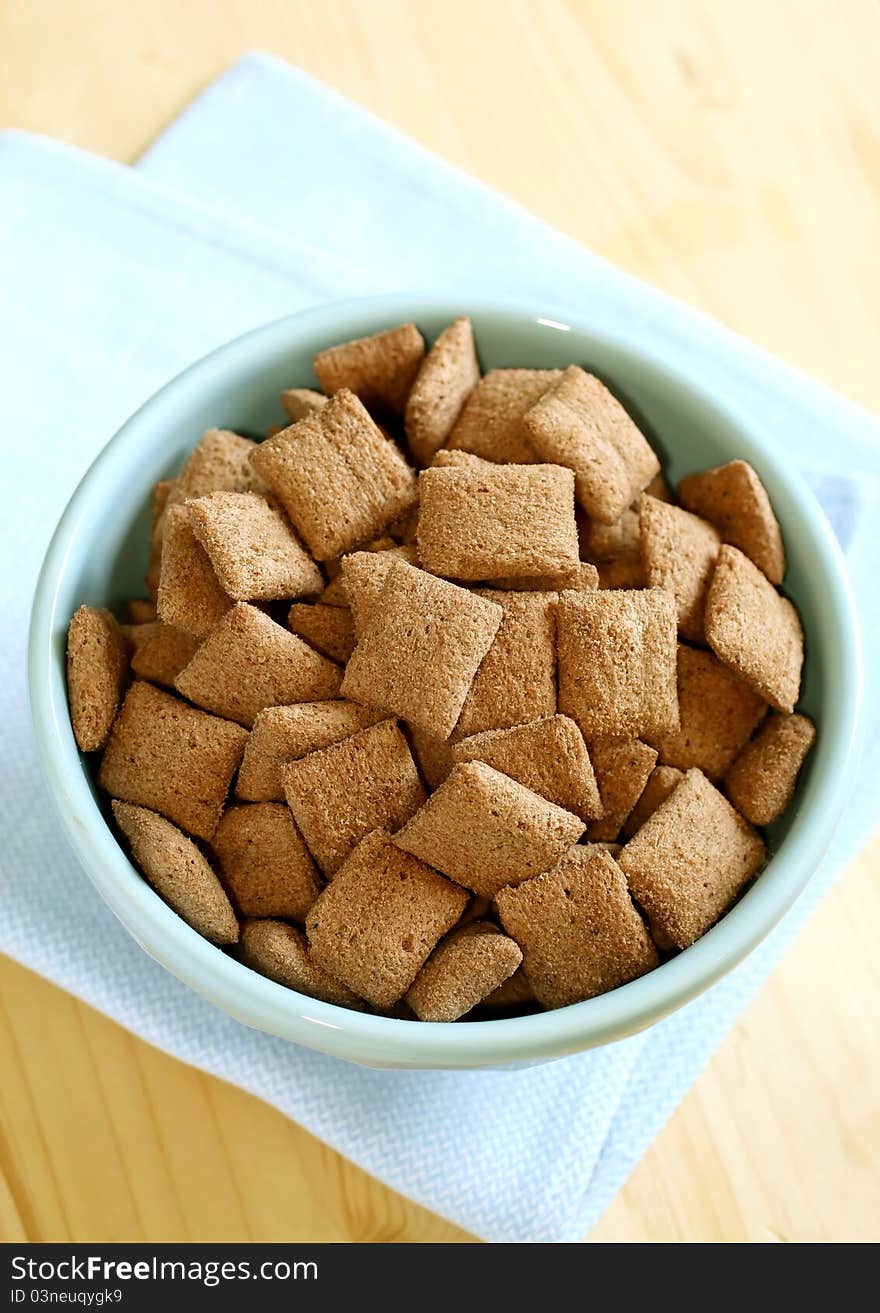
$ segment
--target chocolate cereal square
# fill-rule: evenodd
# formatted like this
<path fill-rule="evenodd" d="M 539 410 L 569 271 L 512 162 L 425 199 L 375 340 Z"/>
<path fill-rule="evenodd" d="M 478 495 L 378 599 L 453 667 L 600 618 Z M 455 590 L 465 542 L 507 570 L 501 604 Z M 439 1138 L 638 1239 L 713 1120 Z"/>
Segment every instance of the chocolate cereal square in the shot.
<path fill-rule="evenodd" d="M 139 643 L 132 657 L 131 668 L 134 674 L 153 683 L 159 684 L 174 690 L 177 677 L 194 655 L 202 640 L 182 629 L 159 622 L 151 624 L 151 631 L 143 643 Z"/>
<path fill-rule="evenodd" d="M 133 859 L 161 898 L 198 933 L 213 943 L 222 945 L 235 943 L 239 936 L 238 921 L 218 878 L 197 846 L 172 823 L 156 812 L 126 802 L 114 801 L 111 806 L 116 823 L 129 842 Z"/>
<path fill-rule="evenodd" d="M 283 801 L 285 797 L 282 781 L 282 767 L 288 762 L 340 741 L 378 722 L 382 714 L 343 700 L 327 700 L 266 708 L 258 713 L 246 746 L 236 785 L 236 796 L 247 801 Z"/>
<path fill-rule="evenodd" d="M 296 927 L 274 919 L 245 920 L 241 928 L 239 958 L 244 965 L 279 984 L 309 997 L 350 1009 L 363 1010 L 364 1004 L 360 997 L 315 964 L 309 952 L 306 936 Z"/>
<path fill-rule="evenodd" d="M 691 769 L 672 793 L 622 849 L 617 860 L 626 877 L 630 891 L 664 939 L 684 949 L 704 934 L 719 918 L 765 861 L 765 846 L 759 835 L 698 769 Z"/>
<path fill-rule="evenodd" d="M 286 800 L 308 846 L 325 875 L 332 878 L 353 847 L 373 829 L 398 829 L 421 807 L 426 796 L 406 741 L 394 720 L 385 720 L 345 739 L 286 764 L 281 771 Z"/>
<path fill-rule="evenodd" d="M 167 508 L 218 491 L 245 492 L 252 491 L 265 492 L 264 485 L 249 460 L 257 444 L 229 430 L 214 429 L 206 432 L 190 456 L 177 478 L 173 480 L 167 496 Z"/>
<path fill-rule="evenodd" d="M 350 608 L 319 603 L 313 604 L 294 603 L 289 610 L 287 622 L 289 629 L 327 658 L 343 664 L 348 661 L 353 651 L 355 642 L 354 624 Z"/>
<path fill-rule="evenodd" d="M 225 811 L 211 841 L 217 871 L 238 912 L 245 917 L 269 917 L 302 921 L 320 892 L 321 884 L 314 862 L 298 830 L 288 807 L 281 803 L 234 804 Z"/>
<path fill-rule="evenodd" d="M 423 361 L 407 401 L 405 420 L 407 442 L 413 459 L 421 465 L 428 465 L 434 455 L 445 443 L 467 397 L 479 380 L 479 369 L 471 322 L 467 317 L 460 317 L 439 334 Z"/>
<path fill-rule="evenodd" d="M 502 607 L 396 559 L 391 565 L 379 602 L 346 668 L 341 692 L 345 697 L 402 718 L 443 740 L 452 733 L 475 675 L 496 634 L 503 616 Z"/>
<path fill-rule="evenodd" d="M 295 423 L 327 404 L 328 398 L 323 393 L 307 388 L 284 389 L 280 395 L 281 404 L 291 423 Z"/>
<path fill-rule="evenodd" d="M 529 440 L 524 421 L 525 414 L 561 377 L 560 370 L 495 369 L 485 375 L 470 394 L 452 430 L 448 445 L 451 450 L 461 450 L 497 463 L 532 463 L 539 459 Z"/>
<path fill-rule="evenodd" d="M 585 742 L 576 724 L 567 717 L 555 714 L 508 729 L 485 731 L 459 741 L 451 750 L 454 761 L 482 761 L 583 820 L 590 820 L 601 816 L 603 811 L 595 776 Z"/>
<path fill-rule="evenodd" d="M 798 613 L 790 601 L 780 595 L 759 569 L 739 549 L 726 545 L 721 548 L 706 605 L 706 638 L 714 653 L 762 697 L 779 711 L 792 712 L 799 696 L 803 655 L 803 633 Z"/>
<path fill-rule="evenodd" d="M 712 525 L 687 511 L 643 494 L 639 502 L 641 551 L 645 583 L 649 587 L 666 589 L 675 597 L 679 631 L 683 637 L 697 643 L 704 642 L 704 617 L 706 597 L 715 567 L 721 540 L 717 531 Z"/>
<path fill-rule="evenodd" d="M 752 466 L 741 460 L 735 460 L 717 468 L 688 476 L 679 483 L 679 496 L 683 506 L 715 525 L 724 540 L 744 553 L 764 573 L 771 583 L 780 585 L 785 573 L 785 555 L 780 527 L 763 484 Z"/>
<path fill-rule="evenodd" d="M 424 340 L 415 325 L 410 323 L 364 338 L 352 340 L 326 349 L 314 358 L 314 370 L 323 391 L 331 395 L 343 390 L 350 390 L 368 407 L 403 414 L 411 388 L 420 370 L 425 354 Z"/>
<path fill-rule="evenodd" d="M 376 537 L 417 500 L 417 479 L 394 444 L 384 436 L 354 393 L 343 389 L 325 406 L 256 447 L 251 463 L 279 499 L 295 527 L 316 560 L 329 561 Z"/>
<path fill-rule="evenodd" d="M 238 603 L 216 625 L 176 680 L 176 689 L 192 702 L 216 714 L 250 727 L 260 710 L 281 704 L 334 698 L 339 690 L 342 670 L 296 636 L 277 624 L 263 612 L 245 603 Z"/>
<path fill-rule="evenodd" d="M 683 772 L 674 767 L 660 765 L 653 769 L 644 788 L 635 805 L 632 809 L 621 831 L 621 837 L 624 842 L 632 837 L 666 799 L 683 779 Z"/>
<path fill-rule="evenodd" d="M 104 609 L 81 606 L 70 622 L 67 638 L 67 685 L 71 722 L 78 747 L 84 752 L 95 751 L 103 747 L 107 740 L 127 683 L 128 668 L 125 638 L 112 614 Z"/>
<path fill-rule="evenodd" d="M 538 1001 L 547 1009 L 563 1007 L 612 990 L 659 966 L 659 957 L 647 929 L 632 902 L 622 873 L 610 853 L 577 847 L 565 854 L 554 869 L 515 888 L 502 888 L 495 902 L 504 929 L 522 947 L 524 971 Z"/>
<path fill-rule="evenodd" d="M 157 599 L 157 613 L 161 621 L 200 638 L 205 637 L 232 605 L 232 600 L 219 583 L 210 559 L 195 535 L 188 505 L 179 505 L 168 508 L 163 521 L 162 546 Z"/>
<path fill-rule="evenodd" d="M 283 513 L 265 498 L 253 493 L 217 492 L 187 503 L 192 529 L 209 557 L 220 585 L 236 601 L 288 599 L 319 594 L 325 585 L 322 575 L 297 538 Z"/>
<path fill-rule="evenodd" d="M 99 785 L 113 798 L 140 805 L 158 812 L 195 837 L 209 840 L 215 831 L 233 774 L 239 765 L 248 733 L 239 726 L 196 709 L 141 680 L 131 686 L 111 732 L 98 776 Z"/>
<path fill-rule="evenodd" d="M 651 589 L 639 591 L 562 592 L 557 607 L 558 655 L 558 710 L 575 720 L 587 741 L 600 737 L 653 737 L 678 727 L 676 672 L 676 613 L 673 598 L 663 590 Z"/>
<path fill-rule="evenodd" d="M 478 669 L 466 697 L 453 737 L 459 739 L 487 730 L 509 728 L 533 719 L 553 715 L 556 710 L 556 594 L 479 590 L 477 595 L 502 607 L 503 616 L 494 640 Z"/>
<path fill-rule="evenodd" d="M 658 751 L 660 762 L 684 770 L 697 766 L 713 782 L 719 781 L 750 737 L 767 710 L 766 701 L 710 652 L 679 645 L 677 679 L 680 717 L 680 727 L 677 731 L 650 739 Z"/>
<path fill-rule="evenodd" d="M 574 477 L 559 465 L 500 465 L 483 469 L 457 468 L 431 468 L 419 476 L 420 507 L 418 549 L 422 567 L 434 574 L 469 581 L 489 580 L 502 576 L 534 577 L 577 567 L 579 560 L 577 530 L 574 515 Z"/>
<path fill-rule="evenodd" d="M 475 893 L 491 898 L 506 884 L 520 883 L 550 868 L 584 830 L 584 821 L 479 760 L 456 764 L 448 778 L 394 838 L 395 843 Z"/>
<path fill-rule="evenodd" d="M 350 607 L 355 634 L 360 634 L 368 625 L 376 612 L 376 605 L 387 580 L 389 570 L 395 560 L 401 560 L 409 564 L 418 565 L 418 554 L 414 547 L 398 546 L 375 551 L 368 548 L 349 554 L 342 559 L 339 581 L 339 596 L 331 600 L 330 604 L 346 604 Z M 322 602 L 332 590 L 329 586 L 322 597 Z"/>
<path fill-rule="evenodd" d="M 816 732 L 813 722 L 806 716 L 774 713 L 768 719 L 755 739 L 744 748 L 725 776 L 724 789 L 731 802 L 754 825 L 769 825 L 785 811 L 792 799 L 799 772 L 815 740 Z"/>
<path fill-rule="evenodd" d="M 467 1014 L 510 977 L 522 963 L 522 953 L 517 943 L 490 922 L 476 921 L 455 930 L 442 941 L 422 968 L 406 995 L 406 1001 L 421 1021 L 452 1022 Z"/>
<path fill-rule="evenodd" d="M 577 366 L 570 366 L 552 389 L 531 408 L 524 419 L 529 439 L 541 459 L 573 469 L 576 477 L 576 497 L 585 511 L 599 521 L 613 525 L 660 469 L 659 461 L 643 435 L 626 411 L 600 380 Z"/>
<path fill-rule="evenodd" d="M 438 941 L 455 924 L 468 902 L 467 893 L 392 843 L 388 834 L 378 829 L 363 837 L 309 912 L 306 925 L 313 961 L 377 1008 L 388 1009 L 405 994 Z"/>
<path fill-rule="evenodd" d="M 657 760 L 657 751 L 639 739 L 613 737 L 592 740 L 589 747 L 602 807 L 601 817 L 588 827 L 587 838 L 592 842 L 614 842 L 643 792 Z"/>
<path fill-rule="evenodd" d="M 503 576 L 491 580 L 492 587 L 498 590 L 514 592 L 531 592 L 554 593 L 560 591 L 589 591 L 597 589 L 601 583 L 597 567 L 588 562 L 579 561 L 577 565 L 546 575 L 540 575 L 531 577 Z"/>
<path fill-rule="evenodd" d="M 420 774 L 430 793 L 445 781 L 455 764 L 449 741 L 441 739 L 411 726 L 407 726 L 407 737 Z"/>

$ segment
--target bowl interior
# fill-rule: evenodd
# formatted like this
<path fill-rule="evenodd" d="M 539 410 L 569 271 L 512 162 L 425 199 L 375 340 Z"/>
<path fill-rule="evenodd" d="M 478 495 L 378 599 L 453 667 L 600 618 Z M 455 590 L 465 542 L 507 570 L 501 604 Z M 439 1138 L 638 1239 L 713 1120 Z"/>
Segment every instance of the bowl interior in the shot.
<path fill-rule="evenodd" d="M 784 589 L 799 608 L 808 642 L 801 705 L 820 727 L 817 745 L 803 772 L 794 804 L 769 833 L 770 852 L 779 856 L 723 921 L 695 946 L 650 975 L 608 995 L 561 1011 L 580 1016 L 560 1031 L 556 1015 L 435 1028 L 371 1017 L 371 1023 L 401 1032 L 454 1030 L 461 1039 L 413 1042 L 416 1060 L 452 1065 L 482 1061 L 478 1044 L 463 1038 L 470 1031 L 497 1032 L 501 1057 L 516 1056 L 519 1046 L 533 1056 L 570 1051 L 636 1030 L 706 987 L 762 938 L 801 889 L 829 840 L 841 799 L 835 781 L 852 739 L 858 683 L 857 644 L 849 599 L 835 543 L 809 492 L 755 431 L 715 406 L 695 388 L 601 334 L 505 309 L 471 309 L 482 366 L 560 367 L 576 361 L 602 376 L 640 422 L 660 455 L 668 480 L 742 456 L 751 462 L 764 480 L 783 528 L 789 564 Z M 225 427 L 257 436 L 285 419 L 277 396 L 284 387 L 315 385 L 311 357 L 324 346 L 413 318 L 430 340 L 461 310 L 461 305 L 386 300 L 317 310 L 255 331 L 195 365 L 145 405 L 102 454 L 78 490 L 51 548 L 35 613 L 31 666 L 38 734 L 40 690 L 45 686 L 52 707 L 53 743 L 40 745 L 55 765 L 49 779 L 57 795 L 66 771 L 76 774 L 99 802 L 89 768 L 78 756 L 67 721 L 64 676 L 66 625 L 82 602 L 118 608 L 128 598 L 143 595 L 152 484 L 176 473 L 205 428 Z M 272 1003 L 272 1020 L 235 1006 L 232 986 L 224 999 L 202 977 L 188 981 L 247 1021 L 284 1034 L 279 1002 Z M 110 903 L 151 954 L 182 973 L 128 915 L 117 878 Z M 310 1004 L 312 1010 L 339 1019 L 339 1009 Z M 192 953 L 223 957 L 216 949 L 192 945 Z M 275 995 L 291 995 L 266 981 L 258 981 Z M 232 971 L 249 976 L 237 963 L 224 959 Z M 92 823 L 101 823 L 92 803 Z"/>

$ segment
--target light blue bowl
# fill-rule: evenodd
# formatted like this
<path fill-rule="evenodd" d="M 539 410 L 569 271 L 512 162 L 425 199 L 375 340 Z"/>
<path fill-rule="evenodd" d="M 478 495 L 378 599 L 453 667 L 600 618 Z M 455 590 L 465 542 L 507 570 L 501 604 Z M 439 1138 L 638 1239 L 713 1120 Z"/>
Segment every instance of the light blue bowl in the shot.
<path fill-rule="evenodd" d="M 394 1067 L 477 1067 L 540 1061 L 601 1045 L 636 1032 L 691 1000 L 732 968 L 764 938 L 800 894 L 827 848 L 843 805 L 860 695 L 860 662 L 855 614 L 839 548 L 813 496 L 767 434 L 704 395 L 697 382 L 608 337 L 587 316 L 578 324 L 557 322 L 530 307 L 453 302 L 435 297 L 397 296 L 325 306 L 269 324 L 222 347 L 178 376 L 133 416 L 99 456 L 72 497 L 48 550 L 35 597 L 30 636 L 29 673 L 33 721 L 46 778 L 74 851 L 103 898 L 145 951 L 212 1003 L 252 1027 L 355 1062 Z M 262 432 L 283 418 L 277 398 L 281 388 L 312 383 L 311 357 L 321 348 L 411 319 L 430 338 L 463 311 L 472 315 L 483 368 L 498 366 L 558 367 L 580 362 L 607 378 L 651 433 L 670 479 L 738 457 L 751 461 L 766 485 L 783 528 L 789 564 L 785 588 L 800 610 L 808 643 L 802 706 L 818 723 L 818 739 L 787 816 L 770 830 L 770 863 L 737 905 L 703 939 L 650 974 L 596 999 L 549 1013 L 513 1019 L 451 1024 L 427 1024 L 370 1016 L 315 1001 L 258 976 L 198 936 L 161 901 L 132 866 L 110 829 L 87 762 L 78 753 L 70 727 L 65 690 L 65 637 L 69 618 L 81 603 L 114 607 L 143 592 L 150 495 L 153 483 L 175 473 L 204 430 L 219 427 Z"/>

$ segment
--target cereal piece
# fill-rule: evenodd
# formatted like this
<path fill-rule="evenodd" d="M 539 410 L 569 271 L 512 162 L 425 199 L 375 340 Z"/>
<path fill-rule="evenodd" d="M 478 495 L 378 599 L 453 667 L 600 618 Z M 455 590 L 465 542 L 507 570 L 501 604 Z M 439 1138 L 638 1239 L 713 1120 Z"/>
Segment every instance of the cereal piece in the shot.
<path fill-rule="evenodd" d="M 295 423 L 327 404 L 328 399 L 323 393 L 307 388 L 284 389 L 280 395 L 281 404 L 291 423 Z"/>
<path fill-rule="evenodd" d="M 356 395 L 343 389 L 325 406 L 262 444 L 253 452 L 252 463 L 275 493 L 315 559 L 328 561 L 375 537 L 414 503 L 417 495 L 416 477 L 394 444 L 384 437 Z"/>
<path fill-rule="evenodd" d="M 366 628 L 375 614 L 377 603 L 386 582 L 392 563 L 396 560 L 402 560 L 409 564 L 418 565 L 418 553 L 413 547 L 399 546 L 386 550 L 371 553 L 367 548 L 343 557 L 340 579 L 342 596 L 350 607 L 356 635 Z"/>
<path fill-rule="evenodd" d="M 325 656 L 343 664 L 348 661 L 354 649 L 355 637 L 353 620 L 350 608 L 323 604 L 308 604 L 294 603 L 290 609 L 287 620 L 288 628 Z"/>
<path fill-rule="evenodd" d="M 132 657 L 144 646 L 160 627 L 161 621 L 150 621 L 140 624 L 119 624 L 119 630 L 124 642 L 127 656 Z"/>
<path fill-rule="evenodd" d="M 359 635 L 359 642 L 347 666 L 342 687 L 342 695 L 404 718 L 415 726 L 445 740 L 454 729 L 477 669 L 490 647 L 503 617 L 503 608 L 454 585 L 438 579 L 399 560 L 393 560 L 374 615 Z"/>
<path fill-rule="evenodd" d="M 436 789 L 447 778 L 453 767 L 454 761 L 449 743 L 415 727 L 407 726 L 408 736 L 413 756 L 416 762 L 421 776 L 430 791 Z"/>
<path fill-rule="evenodd" d="M 534 592 L 553 593 L 559 591 L 589 591 L 599 588 L 599 575 L 597 567 L 590 563 L 581 561 L 575 567 L 547 575 L 543 575 L 527 578 L 512 576 L 502 576 L 491 580 L 492 588 L 510 592 Z"/>
<path fill-rule="evenodd" d="M 159 622 L 152 625 L 152 631 L 143 643 L 139 645 L 132 658 L 131 667 L 134 673 L 144 679 L 175 689 L 176 678 L 193 657 L 201 642 L 199 638 L 179 628 Z"/>
<path fill-rule="evenodd" d="M 151 600 L 138 598 L 127 601 L 125 609 L 125 620 L 131 624 L 140 624 L 154 622 L 157 618 L 155 602 Z"/>
<path fill-rule="evenodd" d="M 333 876 L 356 844 L 369 832 L 378 828 L 395 829 L 404 824 L 422 805 L 426 796 L 406 741 L 393 720 L 386 720 L 287 764 L 281 770 L 286 799 L 311 852 L 328 878 Z"/>
<path fill-rule="evenodd" d="M 602 994 L 642 975 L 659 965 L 659 957 L 643 922 L 632 902 L 622 872 L 608 852 L 589 852 L 580 847 L 569 850 L 552 870 L 515 888 L 501 889 L 495 903 L 503 926 L 523 949 L 523 967 L 537 999 L 546 1008 L 562 1007 Z"/>
<path fill-rule="evenodd" d="M 222 945 L 236 943 L 239 937 L 238 921 L 218 878 L 196 845 L 164 817 L 146 808 L 114 800 L 111 806 L 116 822 L 129 842 L 133 858 L 151 885 L 176 913 L 201 935 L 213 943 Z"/>
<path fill-rule="evenodd" d="M 765 701 L 710 652 L 679 645 L 677 677 L 680 718 L 680 728 L 672 733 L 649 737 L 662 763 L 685 770 L 698 766 L 711 781 L 718 782 L 748 740 L 766 711 Z"/>
<path fill-rule="evenodd" d="M 349 601 L 340 569 L 330 580 L 323 592 L 319 595 L 318 602 L 323 605 L 341 608 L 349 608 Z"/>
<path fill-rule="evenodd" d="M 285 797 L 281 774 L 283 764 L 322 749 L 378 722 L 380 714 L 347 701 L 340 700 L 297 703 L 293 705 L 268 707 L 258 713 L 246 746 L 236 785 L 236 796 L 247 801 L 283 801 Z"/>
<path fill-rule="evenodd" d="M 653 769 L 641 794 L 631 811 L 621 831 L 622 838 L 626 841 L 633 836 L 665 800 L 683 779 L 683 772 L 672 766 L 659 765 Z"/>
<path fill-rule="evenodd" d="M 558 651 L 558 710 L 574 718 L 586 740 L 607 736 L 653 736 L 675 729 L 678 724 L 676 677 L 676 618 L 673 598 L 661 589 L 638 591 L 562 592 L 557 607 Z"/>
<path fill-rule="evenodd" d="M 368 407 L 386 407 L 400 414 L 404 412 L 410 390 L 420 370 L 425 354 L 424 340 L 416 327 L 410 323 L 365 338 L 357 339 L 328 348 L 316 356 L 313 363 L 316 375 L 325 393 L 335 394 L 342 390 L 350 390 Z"/>
<path fill-rule="evenodd" d="M 306 938 L 302 931 L 280 920 L 246 920 L 242 926 L 239 955 L 243 964 L 281 985 L 312 998 L 343 1007 L 363 1010 L 364 1004 L 361 998 L 315 964 L 309 952 Z"/>
<path fill-rule="evenodd" d="M 488 729 L 507 728 L 541 716 L 552 716 L 556 710 L 556 594 L 535 594 L 481 590 L 477 595 L 502 606 L 503 616 L 493 643 L 478 669 L 466 697 L 454 734 L 459 739 Z"/>
<path fill-rule="evenodd" d="M 583 820 L 589 820 L 601 816 L 603 811 L 593 770 L 583 737 L 574 722 L 565 716 L 553 715 L 508 729 L 486 731 L 461 740 L 451 749 L 454 761 L 482 761 Z"/>
<path fill-rule="evenodd" d="M 664 589 L 672 593 L 676 600 L 679 632 L 686 638 L 696 642 L 704 641 L 704 621 L 705 601 L 720 546 L 720 536 L 713 526 L 684 510 L 643 494 L 639 504 L 642 561 L 647 586 Z"/>
<path fill-rule="evenodd" d="M 98 783 L 114 798 L 142 805 L 163 815 L 189 833 L 203 839 L 212 838 L 232 779 L 241 759 L 247 737 L 245 729 L 193 708 L 144 681 L 136 681 L 130 688 L 112 730 L 98 775 Z"/>
<path fill-rule="evenodd" d="M 743 460 L 734 460 L 722 466 L 686 477 L 679 483 L 679 495 L 683 505 L 716 526 L 725 542 L 736 547 L 752 560 L 773 584 L 781 583 L 785 573 L 785 556 L 781 531 L 765 489 L 753 467 Z"/>
<path fill-rule="evenodd" d="M 238 602 L 214 628 L 176 680 L 176 689 L 191 701 L 216 714 L 250 727 L 259 711 L 277 705 L 334 698 L 340 690 L 341 670 L 302 640 L 279 625 L 257 608 Z"/>
<path fill-rule="evenodd" d="M 161 480 L 154 485 L 152 493 L 150 539 L 150 552 L 147 571 L 145 577 L 145 584 L 150 597 L 155 601 L 157 595 L 161 568 L 162 530 L 162 521 L 174 480 Z"/>
<path fill-rule="evenodd" d="M 786 715 L 775 713 L 768 720 L 754 740 L 745 747 L 725 776 L 724 787 L 731 802 L 754 825 L 769 825 L 785 811 L 792 799 L 799 771 L 815 740 L 816 730 L 811 720 L 803 715 Z"/>
<path fill-rule="evenodd" d="M 99 750 L 107 741 L 127 680 L 127 661 L 124 635 L 109 610 L 81 605 L 70 622 L 67 639 L 67 683 L 70 714 L 75 739 L 82 752 Z"/>
<path fill-rule="evenodd" d="M 420 1020 L 432 1022 L 453 1022 L 468 1013 L 515 972 L 522 962 L 522 952 L 514 940 L 505 935 L 494 925 L 485 921 L 477 921 L 453 931 L 434 951 L 420 971 L 406 995 L 407 1002 Z"/>
<path fill-rule="evenodd" d="M 376 829 L 362 838 L 307 915 L 307 932 L 313 960 L 378 1008 L 389 1008 L 404 995 L 439 940 L 455 924 L 466 906 L 468 894 L 392 843 L 388 833 Z"/>
<path fill-rule="evenodd" d="M 171 491 L 175 483 L 174 478 L 157 481 L 153 486 L 151 500 L 151 512 L 150 533 L 151 539 L 161 535 L 161 520 L 168 503 Z"/>
<path fill-rule="evenodd" d="M 431 468 L 462 468 L 480 471 L 493 468 L 494 463 L 472 454 L 457 450 L 444 449 L 436 452 L 431 462 Z"/>
<path fill-rule="evenodd" d="M 638 507 L 629 507 L 613 524 L 604 524 L 587 516 L 581 511 L 577 518 L 579 537 L 579 547 L 582 557 L 595 563 L 612 561 L 621 557 L 627 558 L 641 555 L 641 533 Z"/>
<path fill-rule="evenodd" d="M 541 459 L 568 467 L 576 473 L 576 498 L 590 516 L 607 524 L 616 522 L 660 468 L 658 459 L 631 417 L 600 380 L 577 366 L 570 366 L 552 389 L 541 398 L 524 417 L 529 439 Z"/>
<path fill-rule="evenodd" d="M 164 517 L 161 563 L 157 599 L 157 610 L 160 620 L 167 624 L 184 630 L 198 637 L 205 637 L 232 605 L 232 600 L 219 583 L 209 557 L 195 535 L 188 506 L 170 506 Z"/>
<path fill-rule="evenodd" d="M 448 778 L 394 838 L 396 844 L 475 892 L 491 898 L 506 884 L 524 881 L 553 866 L 567 847 L 579 838 L 585 827 L 580 819 L 480 761 L 457 763 Z"/>
<path fill-rule="evenodd" d="M 587 837 L 591 842 L 614 841 L 643 792 L 657 759 L 657 752 L 639 739 L 631 738 L 609 737 L 592 740 L 589 748 L 602 806 L 601 818 L 588 826 Z"/>
<path fill-rule="evenodd" d="M 323 577 L 296 537 L 290 525 L 278 508 L 255 493 L 217 492 L 187 503 L 192 529 L 209 557 L 220 585 L 229 596 L 238 601 L 287 599 L 319 594 L 324 586 Z"/>
<path fill-rule="evenodd" d="M 781 596 L 758 568 L 738 549 L 726 545 L 721 548 L 706 605 L 706 639 L 716 655 L 777 710 L 792 712 L 799 696 L 803 653 L 803 632 L 797 611 L 789 600 Z"/>
<path fill-rule="evenodd" d="M 505 981 L 483 1000 L 482 1007 L 495 1013 L 534 1004 L 536 1000 L 530 983 L 521 966 Z"/>
<path fill-rule="evenodd" d="M 644 490 L 646 494 L 662 502 L 668 503 L 672 503 L 672 497 L 667 482 L 661 469 L 649 483 Z"/>
<path fill-rule="evenodd" d="M 637 590 L 646 587 L 640 550 L 639 553 L 624 554 L 609 561 L 600 562 L 596 567 L 598 575 L 598 587 L 603 590 Z"/>
<path fill-rule="evenodd" d="M 665 939 L 680 948 L 688 947 L 714 924 L 765 861 L 765 847 L 760 837 L 698 769 L 690 769 L 678 786 L 623 848 L 618 859 L 632 894 Z"/>
<path fill-rule="evenodd" d="M 537 461 L 538 457 L 529 440 L 524 423 L 525 414 L 561 377 L 560 370 L 495 369 L 486 374 L 477 384 L 467 400 L 450 435 L 449 449 L 468 452 L 498 463 L 529 463 Z"/>
<path fill-rule="evenodd" d="M 244 917 L 273 917 L 302 921 L 320 892 L 321 885 L 316 868 L 287 806 L 273 802 L 233 805 L 224 812 L 211 843 L 219 874 L 237 909 Z"/>
<path fill-rule="evenodd" d="M 422 566 L 434 574 L 465 580 L 488 580 L 505 575 L 534 577 L 578 566 L 577 530 L 574 515 L 574 480 L 570 471 L 555 465 L 497 465 L 483 470 L 460 468 L 433 468 L 422 472 L 419 480 L 420 502 L 418 549 Z"/>
<path fill-rule="evenodd" d="M 418 503 L 416 502 L 399 517 L 388 526 L 388 533 L 399 543 L 405 545 L 414 545 L 416 541 L 419 513 Z"/>
<path fill-rule="evenodd" d="M 480 378 L 471 322 L 467 317 L 460 317 L 439 334 L 423 361 L 408 398 L 405 417 L 407 442 L 413 458 L 422 465 L 429 464 L 433 456 L 446 441 L 467 397 Z"/>
<path fill-rule="evenodd" d="M 258 444 L 229 430 L 215 429 L 205 433 L 170 488 L 166 504 L 168 508 L 216 491 L 244 492 L 265 490 L 257 471 L 251 466 L 250 457 Z"/>

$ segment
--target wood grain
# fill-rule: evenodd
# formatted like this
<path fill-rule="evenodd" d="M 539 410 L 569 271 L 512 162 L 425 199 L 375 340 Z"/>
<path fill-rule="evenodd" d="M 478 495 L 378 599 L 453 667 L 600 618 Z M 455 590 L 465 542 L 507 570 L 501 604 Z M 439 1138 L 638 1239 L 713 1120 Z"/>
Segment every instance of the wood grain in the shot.
<path fill-rule="evenodd" d="M 695 305 L 870 406 L 880 405 L 876 352 L 880 313 L 880 103 L 876 75 L 880 7 L 872 0 L 699 0 L 462 0 L 239 0 L 0 0 L 0 125 L 49 134 L 124 161 L 131 160 L 202 86 L 248 48 L 268 49 L 303 67 L 604 255 Z M 385 1189 L 259 1101 L 165 1057 L 47 983 L 4 961 L 0 974 L 0 1240 L 311 1240 L 452 1241 L 464 1233 Z M 880 1055 L 876 1041 L 880 975 L 874 940 L 880 909 L 880 839 L 852 867 L 745 1015 L 590 1237 L 594 1241 L 836 1241 L 880 1239 Z"/>

